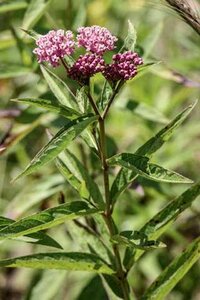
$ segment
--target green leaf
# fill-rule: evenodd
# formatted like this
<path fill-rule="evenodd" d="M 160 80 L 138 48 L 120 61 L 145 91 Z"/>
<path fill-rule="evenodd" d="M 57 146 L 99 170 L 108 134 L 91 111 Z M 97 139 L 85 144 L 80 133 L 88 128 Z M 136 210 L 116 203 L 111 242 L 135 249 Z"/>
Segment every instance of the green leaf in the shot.
<path fill-rule="evenodd" d="M 141 299 L 144 300 L 158 300 L 167 299 L 165 298 L 169 293 L 183 277 L 200 257 L 200 237 L 193 242 L 193 243 L 188 246 L 186 250 L 171 263 L 152 284 L 146 291 L 144 295 L 143 295 Z"/>
<path fill-rule="evenodd" d="M 99 100 L 98 107 L 103 111 L 107 105 L 111 96 L 112 96 L 113 91 L 112 88 L 107 80 L 105 80 L 104 83 L 103 88 L 101 94 L 101 96 Z"/>
<path fill-rule="evenodd" d="M 147 58 L 152 51 L 154 47 L 157 43 L 158 39 L 160 38 L 163 28 L 163 22 L 159 22 L 155 27 L 150 33 L 147 37 L 143 45 L 142 45 L 145 50 L 144 57 L 145 58 Z"/>
<path fill-rule="evenodd" d="M 121 168 L 114 180 L 112 186 L 111 185 L 110 197 L 112 200 L 112 204 L 114 204 L 119 196 L 127 187 L 130 183 L 134 181 L 138 176 L 136 172 L 132 170 L 125 168 Z"/>
<path fill-rule="evenodd" d="M 20 65 L 16 65 L 14 64 L 10 65 L 6 64 L 8 65 L 0 65 L 0 79 L 5 79 L 10 78 L 17 77 L 25 75 L 30 74 L 31 71 L 32 73 L 32 69 L 28 67 L 25 67 Z"/>
<path fill-rule="evenodd" d="M 40 34 L 33 30 L 28 30 L 21 28 L 22 32 L 23 31 L 28 35 L 34 40 L 37 40 L 40 36 Z"/>
<path fill-rule="evenodd" d="M 146 178 L 156 181 L 160 182 L 179 183 L 189 183 L 193 182 L 189 179 L 173 171 L 171 171 L 160 166 L 149 162 L 149 158 L 144 156 L 141 156 L 129 153 L 121 153 L 108 159 L 108 163 L 111 165 L 119 165 L 134 171 L 135 172 L 139 175 Z"/>
<path fill-rule="evenodd" d="M 195 104 L 189 106 L 185 109 L 179 114 L 168 124 L 162 129 L 153 137 L 151 138 L 142 146 L 135 152 L 135 154 L 143 156 L 150 156 L 155 152 L 160 149 L 163 144 L 167 141 L 169 140 L 169 139 L 177 128 L 181 125 L 186 118 L 191 112 L 195 106 L 197 102 L 197 101 L 193 103 Z"/>
<path fill-rule="evenodd" d="M 66 105 L 68 107 L 78 110 L 78 106 L 74 100 L 72 100 L 72 96 L 73 98 L 75 97 L 70 90 L 64 81 L 63 81 L 46 67 L 41 65 L 40 67 L 44 77 L 50 89 L 54 95 L 62 105 Z"/>
<path fill-rule="evenodd" d="M 83 289 L 79 295 L 76 300 L 86 300 L 90 299 L 101 300 L 109 300 L 108 296 L 103 285 L 100 277 L 98 276 L 94 276 L 83 288 Z M 108 276 L 110 275 L 105 275 Z"/>
<path fill-rule="evenodd" d="M 44 165 L 48 163 L 59 155 L 59 153 L 63 151 L 70 143 L 72 141 L 85 129 L 88 125 L 97 120 L 97 116 L 93 116 L 91 117 L 81 117 L 70 122 L 59 131 L 37 154 L 31 162 L 24 171 L 20 174 L 14 180 L 21 178 L 23 176 L 30 174 L 35 171 L 36 171 Z"/>
<path fill-rule="evenodd" d="M 13 11 L 25 9 L 27 6 L 27 2 L 25 1 L 20 1 L 12 0 L 14 1 L 10 1 L 8 2 L 4 1 L 1 3 L 0 4 L 0 14 L 7 13 Z"/>
<path fill-rule="evenodd" d="M 26 104 L 28 104 L 46 109 L 52 112 L 54 112 L 63 116 L 69 119 L 72 119 L 78 116 L 80 116 L 80 113 L 71 108 L 65 106 L 61 104 L 54 100 L 50 99 L 32 98 L 18 98 L 16 99 L 12 99 L 12 101 L 20 102 Z"/>
<path fill-rule="evenodd" d="M 25 240 L 25 241 L 30 243 L 43 245 L 51 247 L 53 247 L 57 248 L 62 249 L 62 248 L 59 243 L 49 236 L 43 232 L 39 232 L 32 233 L 25 235 L 27 237 L 31 239 Z M 12 226 L 15 222 L 14 220 L 0 216 L 0 231 L 4 228 L 12 224 Z M 16 238 L 15 238 L 15 239 L 19 240 Z"/>
<path fill-rule="evenodd" d="M 168 124 L 158 132 L 155 136 L 151 138 L 142 146 L 133 154 L 144 156 L 151 157 L 153 153 L 160 149 L 163 144 L 171 137 L 174 132 L 182 123 L 194 108 L 197 102 L 196 102 L 192 105 L 191 105 L 185 109 L 179 114 Z M 111 190 L 111 198 L 113 201 L 113 203 L 115 203 L 120 194 L 124 191 L 133 180 L 137 178 L 138 175 L 137 175 L 135 171 L 124 168 L 122 168 L 117 175 L 112 185 Z"/>
<path fill-rule="evenodd" d="M 145 251 L 148 250 L 156 248 L 162 248 L 166 246 L 165 244 L 159 241 L 152 240 L 148 240 L 148 238 L 143 236 L 141 232 L 141 235 L 140 232 L 136 232 L 137 234 L 137 235 L 132 231 L 124 231 L 117 235 L 112 236 L 112 240 L 114 243 L 118 243 L 129 247 L 135 249 L 140 249 Z"/>
<path fill-rule="evenodd" d="M 104 208 L 104 202 L 101 194 L 99 189 L 97 185 L 88 172 L 84 166 L 78 159 L 78 158 L 69 151 L 65 151 L 67 152 L 61 154 L 61 155 L 57 160 L 57 166 L 63 175 L 67 180 L 79 193 L 83 198 L 88 199 L 92 197 L 94 203 L 98 204 L 99 209 L 100 208 Z"/>
<path fill-rule="evenodd" d="M 60 272 L 60 270 L 43 270 L 43 272 L 40 272 L 40 279 L 36 282 L 30 286 L 30 287 L 27 292 L 27 296 L 25 296 L 24 300 L 36 300 L 40 299 L 45 300 L 49 300 L 56 299 L 58 296 L 58 291 L 62 290 L 63 287 L 64 289 L 65 281 L 67 276 L 67 272 Z"/>
<path fill-rule="evenodd" d="M 164 123 L 165 125 L 168 121 L 168 119 L 160 112 L 154 108 L 143 103 L 138 102 L 131 99 L 132 100 L 129 100 L 126 106 L 127 109 L 136 114 L 140 116 L 145 119 L 155 122 Z"/>
<path fill-rule="evenodd" d="M 137 39 L 137 34 L 136 30 L 134 26 L 130 21 L 129 19 L 128 21 L 128 33 L 126 38 L 125 39 L 123 48 L 128 49 L 126 50 L 134 51 L 135 49 L 135 47 Z"/>
<path fill-rule="evenodd" d="M 83 216 L 93 214 L 99 211 L 94 208 L 89 207 L 87 203 L 83 201 L 74 201 L 74 202 L 63 204 L 56 207 L 51 208 L 27 217 L 15 222 L 0 230 L 0 240 L 11 238 L 14 238 L 43 230 L 49 228 L 56 226 L 66 221 L 67 220 L 76 218 L 78 216 Z"/>
<path fill-rule="evenodd" d="M 87 253 L 71 252 L 67 253 L 63 252 L 62 253 L 56 252 L 58 253 L 42 253 L 38 254 L 19 257 L 9 259 L 1 260 L 0 263 L 0 267 L 22 267 L 38 269 L 55 269 L 66 270 L 81 271 L 85 271 L 97 273 L 109 274 L 113 274 L 114 272 L 102 259 L 95 255 Z"/>
<path fill-rule="evenodd" d="M 52 1 L 53 0 L 31 0 L 31 1 L 25 13 L 24 18 L 22 23 L 22 27 L 26 29 L 30 29 L 31 28 L 37 23 L 44 13 Z"/>
<path fill-rule="evenodd" d="M 140 233 L 143 234 L 149 238 L 147 239 L 157 239 L 165 232 L 166 232 L 169 227 L 173 225 L 174 221 L 178 218 L 179 215 L 189 207 L 190 207 L 192 203 L 200 194 L 200 183 L 196 183 L 182 194 L 172 201 L 151 219 L 140 229 Z M 138 260 L 143 253 L 143 251 L 139 250 L 137 250 L 130 260 L 131 260 L 130 265 L 131 265 L 137 260 Z"/>

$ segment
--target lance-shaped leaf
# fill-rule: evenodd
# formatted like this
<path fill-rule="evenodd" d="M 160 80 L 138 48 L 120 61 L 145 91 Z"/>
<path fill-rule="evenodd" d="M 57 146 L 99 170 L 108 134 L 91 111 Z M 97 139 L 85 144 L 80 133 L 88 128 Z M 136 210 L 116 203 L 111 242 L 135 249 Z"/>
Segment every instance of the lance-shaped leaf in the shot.
<path fill-rule="evenodd" d="M 193 182 L 189 179 L 173 171 L 164 168 L 158 165 L 154 164 L 150 162 L 148 157 L 142 156 L 137 155 L 129 153 L 124 153 L 114 156 L 107 160 L 110 165 L 119 165 L 134 171 L 135 172 L 139 175 L 146 178 L 156 181 L 160 182 L 179 183 L 189 183 Z"/>
<path fill-rule="evenodd" d="M 88 215 L 93 214 L 99 211 L 99 210 L 90 207 L 86 202 L 82 201 L 73 201 L 73 202 L 60 205 L 43 211 L 24 218 L 13 223 L 0 230 L 0 240 L 2 240 L 10 238 L 14 238 L 25 235 L 43 230 L 49 228 L 53 227 L 65 222 L 67 220 L 73 219 L 79 216 L 84 216 Z"/>
<path fill-rule="evenodd" d="M 192 202 L 200 195 L 200 183 L 196 183 L 182 194 L 168 204 L 142 227 L 139 232 L 143 235 L 147 236 L 149 240 L 150 239 L 157 239 L 171 226 L 181 213 L 191 206 Z M 129 268 L 133 265 L 135 261 L 139 259 L 144 252 L 145 251 L 139 250 L 138 250 L 129 258 L 129 262 L 127 263 L 128 269 Z"/>
<path fill-rule="evenodd" d="M 66 105 L 68 107 L 78 110 L 78 106 L 76 102 L 71 98 L 74 98 L 75 97 L 70 90 L 65 82 L 63 81 L 56 75 L 47 68 L 46 67 L 41 65 L 40 67 L 44 77 L 50 89 L 54 95 L 62 105 Z"/>
<path fill-rule="evenodd" d="M 33 70 L 29 67 L 27 67 L 20 65 L 13 64 L 11 65 L 2 65 L 1 63 L 0 68 L 0 79 L 4 79 L 16 77 L 23 76 L 28 74 Z"/>
<path fill-rule="evenodd" d="M 65 151 L 67 152 L 62 153 L 58 159 L 57 160 L 57 166 L 60 171 L 70 184 L 78 191 L 82 198 L 87 199 L 92 198 L 94 203 L 98 204 L 99 209 L 104 207 L 104 202 L 98 186 L 92 178 L 81 162 L 78 159 L 78 158 L 69 151 Z"/>
<path fill-rule="evenodd" d="M 168 124 L 162 129 L 153 137 L 149 140 L 135 152 L 135 154 L 143 156 L 150 156 L 155 152 L 160 149 L 163 144 L 171 137 L 174 132 L 183 122 L 186 118 L 191 112 L 195 106 L 197 102 L 197 100 L 194 104 L 189 106 L 185 109 L 178 115 Z"/>
<path fill-rule="evenodd" d="M 30 29 L 31 28 L 37 23 L 44 13 L 52 1 L 53 0 L 31 0 L 23 19 L 22 27 L 26 29 Z"/>
<path fill-rule="evenodd" d="M 63 252 L 62 253 L 56 252 L 58 253 L 43 253 L 31 255 L 2 260 L 0 262 L 0 267 L 22 267 L 38 269 L 55 269 L 66 270 L 81 271 L 85 271 L 97 273 L 109 274 L 113 274 L 114 272 L 109 265 L 108 265 L 99 257 L 95 255 L 87 253 L 71 252 L 67 253 Z"/>
<path fill-rule="evenodd" d="M 166 246 L 165 244 L 159 241 L 153 240 L 149 240 L 146 235 L 143 234 L 139 232 L 128 231 L 124 231 L 117 235 L 112 236 L 112 240 L 114 243 L 118 243 L 123 245 L 135 249 L 148 250 L 156 248 L 162 248 Z"/>
<path fill-rule="evenodd" d="M 65 106 L 61 104 L 54 100 L 50 99 L 32 98 L 18 98 L 16 99 L 12 99 L 12 101 L 20 102 L 26 104 L 28 104 L 45 109 L 51 112 L 54 112 L 63 116 L 69 119 L 73 119 L 81 115 L 80 114 L 80 113 L 71 108 Z"/>
<path fill-rule="evenodd" d="M 144 156 L 146 156 L 150 157 L 154 153 L 161 148 L 161 147 L 172 135 L 175 131 L 182 123 L 194 108 L 197 102 L 196 102 L 192 105 L 191 105 L 184 110 L 179 114 L 168 124 L 158 132 L 155 136 L 151 138 L 142 146 L 133 154 Z M 117 200 L 118 196 L 123 192 L 134 179 L 136 179 L 138 175 L 137 175 L 135 171 L 132 171 L 125 168 L 122 168 L 117 175 L 115 179 L 111 188 L 111 199 L 113 199 L 113 204 Z"/>
<path fill-rule="evenodd" d="M 43 232 L 39 232 L 41 231 L 33 233 L 31 233 L 24 236 L 28 237 L 27 241 L 26 239 L 25 241 L 30 243 L 44 245 L 46 246 L 53 247 L 57 248 L 62 249 L 61 245 L 56 241 L 52 238 Z M 14 223 L 15 223 L 15 221 L 11 219 L 1 216 L 0 217 L 0 230 L 1 230 L 6 227 Z M 15 238 L 15 239 L 19 240 L 16 238 Z"/>
<path fill-rule="evenodd" d="M 59 131 L 36 155 L 31 162 L 27 167 L 15 180 L 23 176 L 30 174 L 35 171 L 36 171 L 42 166 L 48 163 L 59 155 L 59 153 L 63 151 L 70 143 L 72 141 L 89 125 L 93 122 L 97 120 L 97 116 L 93 116 L 91 117 L 81 117 L 70 122 Z"/>
<path fill-rule="evenodd" d="M 143 295 L 141 299 L 144 300 L 160 300 L 165 299 L 168 294 L 176 285 L 183 277 L 200 257 L 200 237 L 193 242 L 193 243 L 188 246 L 186 250 L 171 263 L 152 284 L 146 291 L 144 295 Z"/>

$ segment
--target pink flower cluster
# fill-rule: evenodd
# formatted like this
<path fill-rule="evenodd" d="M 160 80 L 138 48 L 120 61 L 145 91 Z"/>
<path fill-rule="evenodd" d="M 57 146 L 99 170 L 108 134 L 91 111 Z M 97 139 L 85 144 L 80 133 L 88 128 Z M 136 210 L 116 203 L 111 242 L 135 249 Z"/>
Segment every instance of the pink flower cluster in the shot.
<path fill-rule="evenodd" d="M 88 54 L 83 55 L 82 54 L 69 70 L 68 74 L 72 79 L 76 80 L 81 83 L 86 84 L 88 83 L 88 79 L 95 74 L 103 71 L 105 67 L 105 63 L 103 58 L 102 57 L 92 53 L 92 54 L 86 53 Z"/>
<path fill-rule="evenodd" d="M 70 31 L 66 31 L 59 29 L 61 30 L 54 30 L 48 31 L 50 32 L 45 35 L 40 37 L 36 42 L 36 44 L 38 47 L 34 49 L 33 53 L 37 55 L 38 61 L 40 63 L 45 61 L 48 62 L 54 67 L 58 66 L 60 58 L 62 58 L 66 55 L 70 55 L 74 52 L 75 44 L 74 40 L 73 39 L 73 33 Z"/>
<path fill-rule="evenodd" d="M 113 50 L 115 47 L 116 37 L 112 35 L 108 29 L 96 25 L 89 27 L 82 27 L 78 28 L 77 43 L 78 48 L 82 46 L 86 49 L 86 54 L 79 57 L 75 62 L 72 67 L 65 65 L 68 73 L 68 76 L 82 84 L 88 84 L 90 77 L 99 72 L 103 74 L 107 80 L 114 82 L 121 80 L 125 81 L 134 77 L 137 73 L 137 66 L 142 64 L 143 60 L 139 57 L 137 53 L 130 51 L 113 55 L 113 62 L 107 65 L 103 58 L 103 54 L 107 51 Z M 57 30 L 53 30 L 41 37 L 36 41 L 37 47 L 33 51 L 37 56 L 39 63 L 46 61 L 54 67 L 57 67 L 64 56 L 73 54 L 75 47 L 75 40 L 71 31 Z"/>
<path fill-rule="evenodd" d="M 116 47 L 114 45 L 117 40 L 117 38 L 111 34 L 109 30 L 103 27 L 98 26 L 94 25 L 95 26 L 87 27 L 80 27 L 78 30 L 77 40 L 78 42 L 78 47 L 83 46 L 86 50 L 96 54 L 101 55 L 107 51 L 112 50 Z"/>
<path fill-rule="evenodd" d="M 114 55 L 113 56 L 113 63 L 110 64 L 106 66 L 103 72 L 103 73 L 107 80 L 109 80 L 115 82 L 121 80 L 128 80 L 136 76 L 137 72 L 137 66 L 143 64 L 143 60 L 139 57 L 137 53 L 130 51 L 126 51 L 128 52 L 121 53 Z"/>

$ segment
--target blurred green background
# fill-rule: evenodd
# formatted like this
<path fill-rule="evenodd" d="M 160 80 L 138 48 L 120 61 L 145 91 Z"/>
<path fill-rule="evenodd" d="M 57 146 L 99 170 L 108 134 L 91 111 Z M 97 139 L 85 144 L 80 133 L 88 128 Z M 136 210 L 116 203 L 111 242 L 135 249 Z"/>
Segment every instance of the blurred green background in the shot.
<path fill-rule="evenodd" d="M 118 97 L 107 120 L 107 132 L 109 139 L 109 155 L 115 154 L 118 150 L 131 152 L 135 150 L 185 107 L 199 98 L 200 84 L 199 72 L 200 68 L 200 37 L 171 10 L 164 1 L 144 0 L 86 0 L 16 1 L 0 1 L 0 209 L 0 214 L 12 218 L 19 218 L 50 206 L 58 204 L 62 192 L 66 199 L 76 198 L 77 194 L 68 185 L 52 163 L 35 174 L 11 184 L 10 180 L 21 171 L 47 140 L 45 129 L 49 128 L 55 133 L 64 121 L 51 113 L 11 102 L 13 98 L 49 96 L 49 92 L 33 53 L 34 43 L 20 28 L 33 29 L 40 33 L 45 33 L 51 29 L 61 28 L 76 31 L 76 27 L 95 24 L 106 27 L 121 40 L 126 37 L 129 19 L 135 26 L 138 34 L 137 50 L 144 58 L 145 62 L 159 62 L 127 84 Z M 35 271 L 23 269 L 8 269 L 0 271 L 0 300 L 32 299 L 81 300 L 90 298 L 106 300 L 101 292 L 101 283 L 90 275 L 83 273 L 52 271 Z M 200 213 L 199 197 L 190 209 L 183 213 L 169 231 L 161 239 L 167 244 L 168 248 L 147 252 L 140 260 L 130 275 L 130 281 L 139 300 L 146 288 L 160 273 L 193 239 L 199 235 L 200 227 L 199 217 Z M 143 180 L 132 185 L 119 199 L 114 217 L 121 230 L 138 229 L 163 206 L 186 189 L 186 185 L 161 184 Z M 199 181 L 200 159 L 200 104 L 197 104 L 193 112 L 173 137 L 156 156 L 156 162 L 179 172 L 195 181 Z M 87 239 L 81 229 L 73 223 L 69 222 L 50 231 L 51 235 L 57 239 L 66 251 L 83 250 L 87 249 Z M 196 263 L 189 272 L 168 296 L 167 300 L 200 300 L 200 269 Z M 44 247 L 13 240 L 0 243 L 0 257 L 3 258 L 43 251 L 54 251 Z M 77 140 L 77 145 L 70 147 L 79 157 L 84 152 L 88 153 Z M 60 68 L 55 72 L 65 80 L 67 80 L 65 72 Z M 88 288 L 81 292 L 90 280 L 96 291 Z M 91 159 L 92 168 L 97 169 L 95 161 Z M 113 295 L 111 299 L 118 299 Z M 73 83 L 69 82 L 74 89 Z"/>

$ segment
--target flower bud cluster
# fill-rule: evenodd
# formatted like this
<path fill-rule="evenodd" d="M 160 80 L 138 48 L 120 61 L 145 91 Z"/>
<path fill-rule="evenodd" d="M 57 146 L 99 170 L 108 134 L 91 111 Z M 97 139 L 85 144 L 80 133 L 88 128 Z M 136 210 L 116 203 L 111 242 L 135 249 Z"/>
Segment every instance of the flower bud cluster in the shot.
<path fill-rule="evenodd" d="M 131 79 L 136 76 L 137 72 L 137 66 L 143 64 L 143 60 L 139 57 L 137 53 L 131 51 L 127 51 L 123 53 L 119 53 L 113 56 L 113 63 L 106 65 L 105 69 L 104 69 L 103 73 L 106 78 L 107 79 L 115 82 L 121 80 L 125 81 Z"/>
<path fill-rule="evenodd" d="M 89 27 L 80 27 L 78 30 L 77 41 L 74 40 L 73 34 L 71 31 L 57 30 L 53 30 L 41 37 L 36 42 L 37 46 L 33 52 L 37 55 L 38 63 L 47 62 L 54 67 L 59 66 L 61 60 L 67 55 L 72 55 L 75 49 L 75 45 L 84 47 L 87 54 L 79 56 L 72 66 L 68 67 L 65 65 L 69 77 L 77 81 L 81 84 L 88 84 L 90 77 L 99 72 L 103 74 L 107 80 L 114 82 L 128 80 L 134 77 L 137 73 L 137 67 L 143 63 L 143 60 L 139 57 L 137 53 L 130 51 L 113 55 L 113 62 L 110 64 L 106 64 L 103 58 L 103 54 L 107 51 L 112 51 L 115 47 L 116 37 L 112 35 L 108 29 L 96 25 Z"/>

